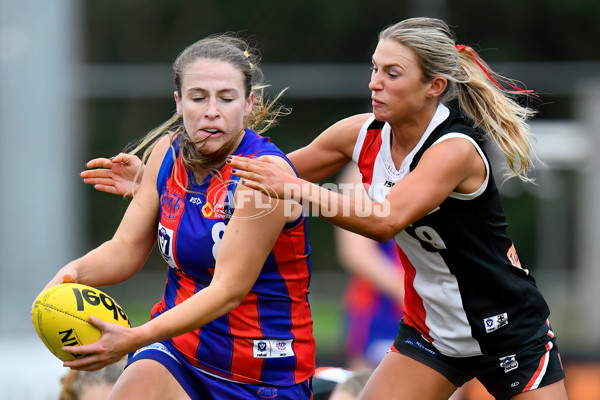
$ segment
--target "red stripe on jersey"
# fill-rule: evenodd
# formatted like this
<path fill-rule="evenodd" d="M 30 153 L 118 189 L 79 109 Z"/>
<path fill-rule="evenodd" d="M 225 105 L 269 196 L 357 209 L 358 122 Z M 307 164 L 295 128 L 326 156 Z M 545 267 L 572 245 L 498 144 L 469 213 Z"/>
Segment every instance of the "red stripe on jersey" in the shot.
<path fill-rule="evenodd" d="M 230 370 L 233 375 L 233 379 L 243 382 L 248 382 L 248 378 L 257 382 L 261 382 L 261 375 L 264 359 L 260 358 L 253 358 L 248 355 L 253 354 L 253 338 L 260 339 L 263 335 L 259 325 L 259 318 L 257 306 L 257 295 L 251 291 L 244 299 L 242 303 L 229 313 L 229 320 L 231 336 L 234 338 L 232 353 L 232 361 Z"/>
<path fill-rule="evenodd" d="M 304 230 L 291 229 L 284 230 L 273 248 L 273 252 L 280 272 L 288 289 L 288 293 L 292 301 L 291 310 L 292 328 L 291 332 L 295 339 L 293 347 L 297 362 L 294 379 L 296 383 L 302 382 L 313 375 L 315 367 L 314 355 L 316 350 L 312 327 L 313 327 L 309 303 L 305 300 L 309 292 L 308 287 L 310 276 L 307 261 L 309 256 L 300 256 L 306 253 L 306 246 Z M 287 270 L 284 266 L 292 266 L 294 270 Z M 290 256 L 295 257 L 290 260 Z"/>
<path fill-rule="evenodd" d="M 404 318 L 405 322 L 415 328 L 431 342 L 433 342 L 433 338 L 429 335 L 429 330 L 425 324 L 426 312 L 424 307 L 422 298 L 418 294 L 414 288 L 414 282 L 416 271 L 413 265 L 400 247 L 396 245 L 405 274 L 405 284 L 404 313 Z"/>
<path fill-rule="evenodd" d="M 196 365 L 194 355 L 196 354 L 196 350 L 200 344 L 200 333 L 201 329 L 197 329 L 191 332 L 188 332 L 180 336 L 172 338 L 172 342 L 175 347 L 179 349 L 182 354 L 191 362 Z M 178 276 L 180 277 L 179 282 L 180 287 L 177 291 L 177 295 L 175 301 L 175 307 L 187 299 L 194 295 L 196 287 L 194 281 L 184 275 L 179 271 L 177 271 Z"/>
<path fill-rule="evenodd" d="M 362 181 L 367 191 L 372 182 L 374 166 L 375 160 L 379 152 L 382 142 L 380 129 L 375 129 L 373 130 L 367 130 L 365 137 L 357 163 L 362 175 Z"/>
<path fill-rule="evenodd" d="M 214 204 L 227 204 L 230 200 L 232 201 L 234 199 L 227 199 L 227 195 L 233 195 L 233 193 L 227 193 L 228 184 L 231 179 L 232 174 L 231 173 L 232 167 L 228 165 L 224 165 L 221 169 L 218 174 L 212 176 L 209 184 L 209 188 L 206 193 L 207 197 L 207 202 Z"/>

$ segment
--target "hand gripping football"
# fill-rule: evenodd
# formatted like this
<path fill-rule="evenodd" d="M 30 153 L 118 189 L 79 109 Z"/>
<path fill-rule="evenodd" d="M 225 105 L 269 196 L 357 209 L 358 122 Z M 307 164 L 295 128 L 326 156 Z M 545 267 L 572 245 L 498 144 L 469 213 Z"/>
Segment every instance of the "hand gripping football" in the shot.
<path fill-rule="evenodd" d="M 101 331 L 89 322 L 89 316 L 92 315 L 104 321 L 118 324 L 126 327 L 130 327 L 129 319 L 122 308 L 110 296 L 95 288 L 77 283 L 64 283 L 49 288 L 39 294 L 35 301 L 32 313 L 32 320 L 38 335 L 50 351 L 58 358 L 63 361 L 73 360 L 81 356 L 62 351 L 62 346 L 73 346 L 93 343 L 101 337 Z"/>

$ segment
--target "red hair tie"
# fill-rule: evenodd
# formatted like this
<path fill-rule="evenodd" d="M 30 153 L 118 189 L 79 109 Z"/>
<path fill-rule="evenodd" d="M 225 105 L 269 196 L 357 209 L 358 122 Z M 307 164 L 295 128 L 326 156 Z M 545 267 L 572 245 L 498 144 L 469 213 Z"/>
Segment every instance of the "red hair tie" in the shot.
<path fill-rule="evenodd" d="M 504 79 L 493 71 L 479 56 L 473 49 L 466 45 L 456 44 L 455 47 L 459 53 L 465 52 L 473 59 L 486 75 L 493 83 L 497 88 L 506 92 L 511 93 L 526 94 L 524 93 L 532 94 L 537 97 L 540 97 L 531 90 L 522 89 L 512 84 L 508 81 Z M 515 90 L 508 90 L 504 87 L 499 84 L 493 76 L 500 80 L 505 84 L 509 86 Z"/>

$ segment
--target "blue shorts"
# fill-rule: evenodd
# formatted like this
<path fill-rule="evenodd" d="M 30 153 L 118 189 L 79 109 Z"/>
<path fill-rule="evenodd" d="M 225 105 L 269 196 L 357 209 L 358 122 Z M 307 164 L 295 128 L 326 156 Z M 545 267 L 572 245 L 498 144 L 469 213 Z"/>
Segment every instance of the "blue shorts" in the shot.
<path fill-rule="evenodd" d="M 565 377 L 554 335 L 548 322 L 544 323 L 527 341 L 522 348 L 494 356 L 488 355 L 461 358 L 457 357 L 449 357 L 442 354 L 413 327 L 401 322 L 399 331 L 394 343 L 392 350 L 425 364 L 443 375 L 456 386 L 460 386 L 473 378 L 477 378 L 490 393 L 497 399 L 508 399 L 520 393 L 536 389 L 559 381 Z"/>
<path fill-rule="evenodd" d="M 312 395 L 311 379 L 291 386 L 281 386 L 259 385 L 241 383 L 216 377 L 203 372 L 186 361 L 180 356 L 171 351 L 162 343 L 158 342 L 140 349 L 129 355 L 126 367 L 137 360 L 148 359 L 157 361 L 170 371 L 192 400 L 219 399 L 259 399 L 288 400 L 311 399 Z"/>

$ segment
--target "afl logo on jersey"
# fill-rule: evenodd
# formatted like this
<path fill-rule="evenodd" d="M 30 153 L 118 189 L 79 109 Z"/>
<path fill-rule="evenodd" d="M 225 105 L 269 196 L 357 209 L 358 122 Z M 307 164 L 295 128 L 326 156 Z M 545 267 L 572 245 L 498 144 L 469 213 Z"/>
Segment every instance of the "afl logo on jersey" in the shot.
<path fill-rule="evenodd" d="M 165 191 L 161 196 L 160 201 L 161 213 L 162 217 L 169 220 L 173 220 L 177 218 L 183 211 L 184 206 L 184 202 L 182 198 L 176 193 L 171 191 Z"/>
<path fill-rule="evenodd" d="M 161 254 L 162 254 L 166 261 L 169 261 L 171 257 L 170 256 L 170 251 L 171 247 L 170 245 L 171 241 L 171 237 L 166 228 L 164 227 L 160 227 L 159 232 L 158 239 L 158 243 L 160 250 Z"/>
<path fill-rule="evenodd" d="M 174 231 L 166 227 L 159 223 L 158 228 L 158 240 L 157 240 L 160 253 L 169 266 L 174 269 L 179 270 L 177 264 L 174 259 L 173 248 L 173 243 Z"/>

